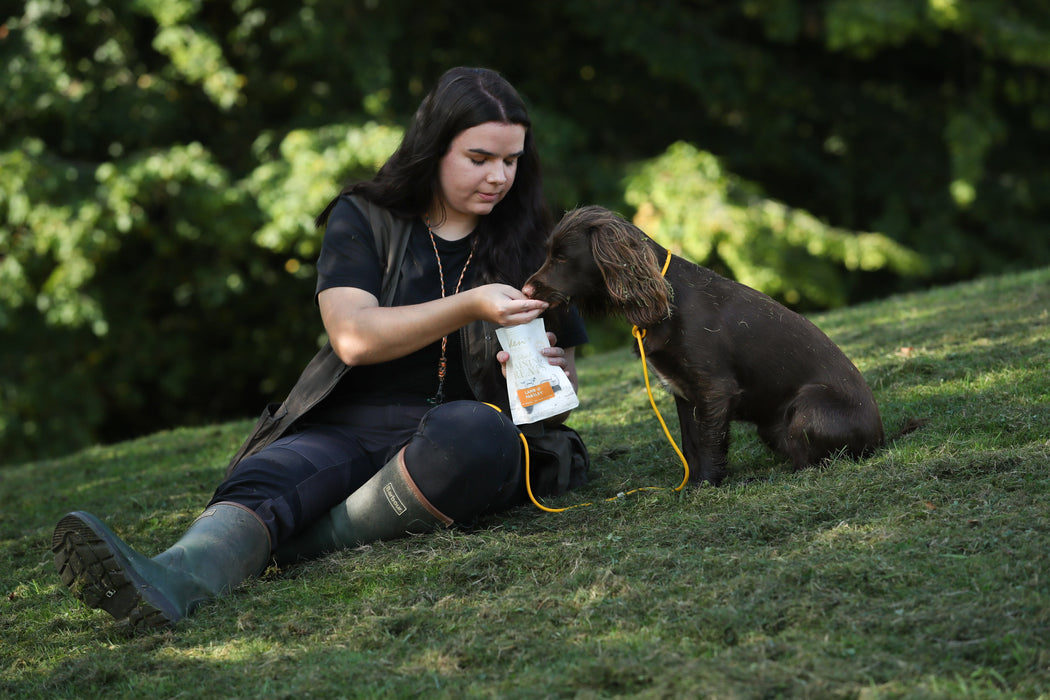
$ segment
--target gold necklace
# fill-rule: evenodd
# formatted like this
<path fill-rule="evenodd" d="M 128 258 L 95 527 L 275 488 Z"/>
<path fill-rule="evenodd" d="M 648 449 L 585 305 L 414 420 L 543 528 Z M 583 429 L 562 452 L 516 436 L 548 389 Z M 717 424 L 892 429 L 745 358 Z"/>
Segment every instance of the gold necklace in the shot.
<path fill-rule="evenodd" d="M 438 369 L 438 388 L 434 397 L 427 401 L 432 404 L 441 404 L 444 400 L 444 386 L 447 369 L 447 351 L 448 334 L 441 338 L 441 351 Z M 424 217 L 424 222 L 427 228 L 438 265 L 441 295 L 442 300 L 446 297 L 442 262 L 438 251 L 434 234 L 429 223 L 429 217 Z M 467 268 L 472 260 L 476 247 L 477 238 L 475 237 L 472 243 L 470 253 L 463 267 L 455 288 L 452 294 L 457 294 L 464 279 Z"/>

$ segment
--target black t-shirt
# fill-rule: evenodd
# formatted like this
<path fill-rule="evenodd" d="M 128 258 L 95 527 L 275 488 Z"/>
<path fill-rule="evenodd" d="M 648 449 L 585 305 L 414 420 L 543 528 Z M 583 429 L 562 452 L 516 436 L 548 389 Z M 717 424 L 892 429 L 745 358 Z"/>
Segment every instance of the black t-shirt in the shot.
<path fill-rule="evenodd" d="M 381 297 L 382 269 L 370 224 L 356 206 L 346 198 L 340 198 L 329 217 L 317 265 L 318 277 L 316 292 L 335 287 L 354 287 Z M 417 404 L 433 397 L 438 389 L 438 371 L 441 349 L 439 340 L 421 349 L 391 361 L 356 368 L 347 373 L 333 393 L 324 401 L 327 406 L 338 405 L 346 401 L 364 404 L 387 404 L 393 402 Z M 417 219 L 413 225 L 402 266 L 402 274 L 391 304 L 397 306 L 421 303 L 442 297 L 440 280 L 443 273 L 446 296 L 453 294 L 462 273 L 461 292 L 474 286 L 476 268 L 473 261 L 464 269 L 473 247 L 475 233 L 458 241 L 447 241 L 435 235 L 433 244 L 424 223 Z M 447 370 L 444 388 L 445 401 L 474 398 L 464 372 L 459 331 L 449 333 L 446 351 Z M 557 334 L 559 346 L 572 347 L 586 342 L 587 338 L 582 322 L 576 314 L 572 314 L 569 321 L 547 328 Z M 441 275 L 434 245 L 440 257 Z"/>

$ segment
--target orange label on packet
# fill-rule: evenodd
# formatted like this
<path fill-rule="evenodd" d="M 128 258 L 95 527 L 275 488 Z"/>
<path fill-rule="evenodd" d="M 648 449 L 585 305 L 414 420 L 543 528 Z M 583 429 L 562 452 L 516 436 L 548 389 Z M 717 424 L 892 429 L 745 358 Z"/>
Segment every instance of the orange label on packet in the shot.
<path fill-rule="evenodd" d="M 555 394 L 550 382 L 544 382 L 538 385 L 517 390 L 517 394 L 520 402 L 523 407 L 528 407 L 549 399 L 553 398 Z"/>

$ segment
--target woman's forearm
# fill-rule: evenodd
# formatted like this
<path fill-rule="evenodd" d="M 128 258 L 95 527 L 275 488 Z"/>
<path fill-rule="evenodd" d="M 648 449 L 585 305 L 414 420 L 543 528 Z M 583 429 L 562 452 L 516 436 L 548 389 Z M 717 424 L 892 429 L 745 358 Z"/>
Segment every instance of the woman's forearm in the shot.
<path fill-rule="evenodd" d="M 478 319 L 485 319 L 501 325 L 513 325 L 530 321 L 546 309 L 546 304 L 529 299 L 511 286 L 493 284 L 472 289 L 447 297 L 413 305 L 382 307 L 373 295 L 357 288 L 341 287 L 322 291 L 319 297 L 322 319 L 334 350 L 343 362 L 352 366 L 375 364 L 402 357 L 428 345 Z"/>

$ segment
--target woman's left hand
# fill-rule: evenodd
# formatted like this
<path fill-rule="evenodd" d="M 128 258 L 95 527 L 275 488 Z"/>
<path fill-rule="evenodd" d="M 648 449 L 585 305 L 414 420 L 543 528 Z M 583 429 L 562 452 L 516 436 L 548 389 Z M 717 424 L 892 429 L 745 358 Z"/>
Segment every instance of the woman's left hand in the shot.
<path fill-rule="evenodd" d="M 547 335 L 550 347 L 541 349 L 541 354 L 547 358 L 550 365 L 561 368 L 566 374 L 573 386 L 574 390 L 578 390 L 574 359 L 574 348 L 565 349 L 556 345 L 557 340 L 555 333 L 547 331 Z M 503 375 L 506 376 L 506 364 L 510 357 L 508 351 L 500 350 L 495 357 L 500 362 Z"/>

